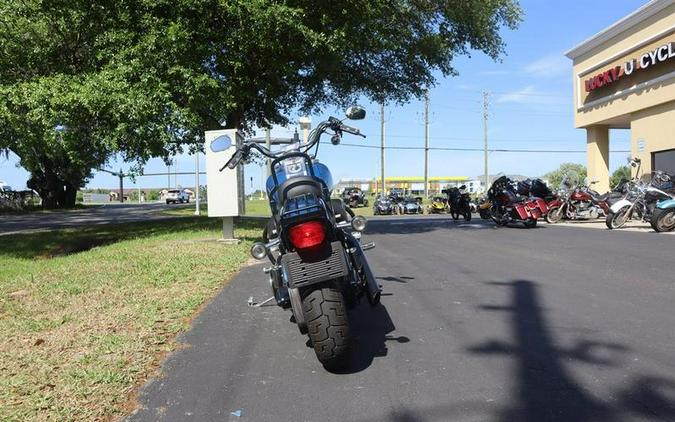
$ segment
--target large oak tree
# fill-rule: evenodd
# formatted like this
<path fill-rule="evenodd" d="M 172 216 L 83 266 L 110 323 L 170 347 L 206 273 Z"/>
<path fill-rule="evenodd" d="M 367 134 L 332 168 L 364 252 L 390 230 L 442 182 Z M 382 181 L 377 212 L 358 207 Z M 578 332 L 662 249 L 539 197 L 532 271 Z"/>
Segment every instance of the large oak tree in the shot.
<path fill-rule="evenodd" d="M 505 50 L 499 32 L 502 27 L 515 28 L 522 14 L 516 0 L 335 0 L 0 0 L 0 150 L 9 150 L 20 156 L 20 164 L 31 173 L 30 186 L 38 191 L 48 207 L 74 205 L 76 190 L 115 153 L 141 164 L 150 157 L 168 157 L 183 145 L 201 142 L 204 130 L 217 128 L 224 119 L 230 127 L 249 127 L 266 121 L 283 124 L 295 108 L 311 113 L 330 103 L 343 105 L 362 95 L 377 101 L 402 102 L 418 96 L 435 83 L 435 75 L 454 75 L 453 57 L 479 50 L 496 60 Z"/>

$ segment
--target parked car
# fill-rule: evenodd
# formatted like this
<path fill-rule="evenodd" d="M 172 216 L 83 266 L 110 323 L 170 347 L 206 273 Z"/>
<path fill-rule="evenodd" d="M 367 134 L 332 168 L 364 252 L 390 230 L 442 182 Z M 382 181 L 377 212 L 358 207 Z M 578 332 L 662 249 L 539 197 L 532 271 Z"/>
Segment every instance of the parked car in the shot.
<path fill-rule="evenodd" d="M 368 207 L 368 200 L 365 196 L 361 189 L 357 187 L 348 187 L 343 190 L 341 197 L 343 201 L 351 208 L 356 208 L 360 206 Z"/>
<path fill-rule="evenodd" d="M 184 190 L 172 189 L 167 192 L 166 199 L 166 204 L 175 203 L 190 203 L 190 197 Z"/>

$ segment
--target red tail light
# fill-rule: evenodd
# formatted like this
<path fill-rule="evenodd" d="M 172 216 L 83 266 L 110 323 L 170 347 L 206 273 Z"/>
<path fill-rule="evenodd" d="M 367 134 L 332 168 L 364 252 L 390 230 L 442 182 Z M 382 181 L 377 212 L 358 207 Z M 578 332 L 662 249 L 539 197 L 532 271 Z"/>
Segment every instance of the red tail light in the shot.
<path fill-rule="evenodd" d="M 325 239 L 325 229 L 323 224 L 318 221 L 309 221 L 311 222 L 302 223 L 292 227 L 289 230 L 289 235 L 291 243 L 298 249 L 305 249 L 314 247 L 323 243 Z"/>

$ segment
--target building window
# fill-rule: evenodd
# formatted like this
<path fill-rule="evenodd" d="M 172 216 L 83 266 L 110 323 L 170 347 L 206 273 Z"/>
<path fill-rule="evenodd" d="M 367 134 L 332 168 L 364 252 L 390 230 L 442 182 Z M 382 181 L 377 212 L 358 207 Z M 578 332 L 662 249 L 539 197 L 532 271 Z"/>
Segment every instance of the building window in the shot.
<path fill-rule="evenodd" d="M 665 172 L 671 175 L 675 175 L 675 149 L 669 150 L 652 152 L 652 170 L 660 170 Z"/>

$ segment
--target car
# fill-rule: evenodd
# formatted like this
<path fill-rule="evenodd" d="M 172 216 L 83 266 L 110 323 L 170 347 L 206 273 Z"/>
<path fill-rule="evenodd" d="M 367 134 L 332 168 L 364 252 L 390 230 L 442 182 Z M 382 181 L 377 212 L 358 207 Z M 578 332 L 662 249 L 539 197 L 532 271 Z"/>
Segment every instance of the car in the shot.
<path fill-rule="evenodd" d="M 190 203 L 190 197 L 184 190 L 172 189 L 167 192 L 166 199 L 166 204 L 175 203 Z"/>

